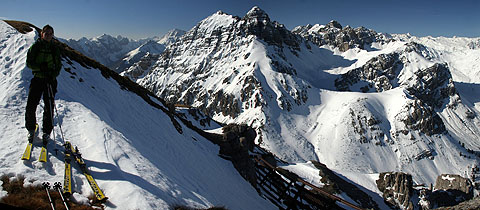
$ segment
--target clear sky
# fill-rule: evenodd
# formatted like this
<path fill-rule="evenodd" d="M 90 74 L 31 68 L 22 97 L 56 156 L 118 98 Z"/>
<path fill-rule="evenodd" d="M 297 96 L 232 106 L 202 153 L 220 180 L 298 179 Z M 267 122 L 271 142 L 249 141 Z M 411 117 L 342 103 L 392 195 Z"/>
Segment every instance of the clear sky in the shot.
<path fill-rule="evenodd" d="M 378 32 L 393 33 L 408 33 L 418 36 L 447 36 L 480 37 L 480 1 L 476 0 L 329 0 L 223 0 L 134 0 L 130 1 L 122 0 L 1 0 L 0 5 L 0 19 L 20 20 L 28 22 L 40 27 L 46 24 L 54 26 L 56 37 L 77 39 L 83 37 L 89 38 L 107 34 L 115 36 L 120 35 L 135 39 L 164 35 L 169 30 L 174 28 L 189 30 L 203 19 L 220 10 L 232 15 L 243 17 L 253 6 L 258 6 L 269 14 L 271 20 L 284 24 L 288 29 L 292 29 L 296 26 L 310 24 L 325 24 L 332 20 L 337 20 L 344 26 L 349 25 L 353 27 L 365 26 Z"/>

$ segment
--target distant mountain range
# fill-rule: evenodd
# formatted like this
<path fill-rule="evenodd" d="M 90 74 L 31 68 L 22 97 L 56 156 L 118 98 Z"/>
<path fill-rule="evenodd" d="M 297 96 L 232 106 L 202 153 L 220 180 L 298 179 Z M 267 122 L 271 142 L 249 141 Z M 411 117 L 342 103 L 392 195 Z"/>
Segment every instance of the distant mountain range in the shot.
<path fill-rule="evenodd" d="M 167 45 L 173 42 L 186 32 L 178 29 L 173 29 L 163 36 L 161 37 L 155 37 L 138 40 L 139 41 L 120 36 L 115 37 L 105 34 L 101 36 L 88 39 L 86 37 L 76 40 L 73 39 L 61 40 L 71 47 L 85 55 L 91 57 L 113 70 L 119 73 L 126 70 L 129 67 L 140 60 L 144 56 L 148 54 L 161 54 Z"/>

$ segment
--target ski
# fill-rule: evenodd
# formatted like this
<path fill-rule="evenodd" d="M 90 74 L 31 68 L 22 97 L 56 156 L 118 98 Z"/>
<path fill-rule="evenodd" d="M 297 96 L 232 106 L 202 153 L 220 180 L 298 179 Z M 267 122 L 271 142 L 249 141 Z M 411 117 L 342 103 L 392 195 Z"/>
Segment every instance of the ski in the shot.
<path fill-rule="evenodd" d="M 72 194 L 71 179 L 71 155 L 72 155 L 70 142 L 66 140 L 65 145 L 65 159 L 64 157 L 65 166 L 64 179 L 63 194 L 69 196 Z"/>
<path fill-rule="evenodd" d="M 41 152 L 39 158 L 39 162 L 47 162 L 47 150 L 45 144 L 43 147 L 42 145 Z"/>
<path fill-rule="evenodd" d="M 29 160 L 31 155 L 32 147 L 33 147 L 32 143 L 28 142 L 27 146 L 23 154 L 21 159 L 24 160 Z"/>
<path fill-rule="evenodd" d="M 28 142 L 27 146 L 21 158 L 21 160 L 28 160 L 30 159 L 33 146 L 34 145 L 30 142 Z M 38 127 L 39 127 L 37 123 L 35 129 L 35 136 L 37 135 Z"/>
<path fill-rule="evenodd" d="M 88 182 L 98 201 L 103 202 L 104 202 L 109 198 L 105 196 L 101 190 L 93 177 L 90 173 L 77 147 L 74 148 L 69 142 L 70 148 L 69 150 L 72 152 L 72 155 L 75 160 L 80 167 L 81 170 Z M 66 147 L 68 146 L 66 142 Z"/>

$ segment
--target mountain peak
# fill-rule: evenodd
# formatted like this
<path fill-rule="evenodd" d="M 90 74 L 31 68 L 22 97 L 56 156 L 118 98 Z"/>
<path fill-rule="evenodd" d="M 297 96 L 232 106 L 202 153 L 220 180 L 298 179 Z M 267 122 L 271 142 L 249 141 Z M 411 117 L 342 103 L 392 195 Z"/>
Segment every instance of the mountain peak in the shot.
<path fill-rule="evenodd" d="M 256 19 L 260 21 L 262 21 L 267 20 L 265 21 L 270 22 L 270 19 L 268 15 L 265 11 L 261 9 L 257 6 L 255 6 L 245 15 L 244 19 Z"/>
<path fill-rule="evenodd" d="M 219 15 L 223 15 L 228 14 L 222 11 L 223 10 L 218 10 L 215 14 Z"/>
<path fill-rule="evenodd" d="M 327 27 L 334 28 L 342 29 L 343 28 L 341 24 L 337 21 L 335 20 L 331 20 L 327 25 Z"/>

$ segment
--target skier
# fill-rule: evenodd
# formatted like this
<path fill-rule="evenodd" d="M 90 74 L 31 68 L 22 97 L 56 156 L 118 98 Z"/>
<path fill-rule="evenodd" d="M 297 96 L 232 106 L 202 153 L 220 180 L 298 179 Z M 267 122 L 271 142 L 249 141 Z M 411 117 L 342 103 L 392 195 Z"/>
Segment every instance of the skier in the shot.
<path fill-rule="evenodd" d="M 36 121 L 36 109 L 42 96 L 45 106 L 43 112 L 43 120 L 42 129 L 43 133 L 42 138 L 44 146 L 47 145 L 50 134 L 53 129 L 53 109 L 54 99 L 57 89 L 57 83 L 56 78 L 59 74 L 62 67 L 60 49 L 53 40 L 54 30 L 50 25 L 45 25 L 41 32 L 41 36 L 30 48 L 27 54 L 27 66 L 31 69 L 34 76 L 31 80 L 28 93 L 28 97 L 25 116 L 25 126 L 28 131 L 28 141 L 32 144 L 35 133 Z"/>

